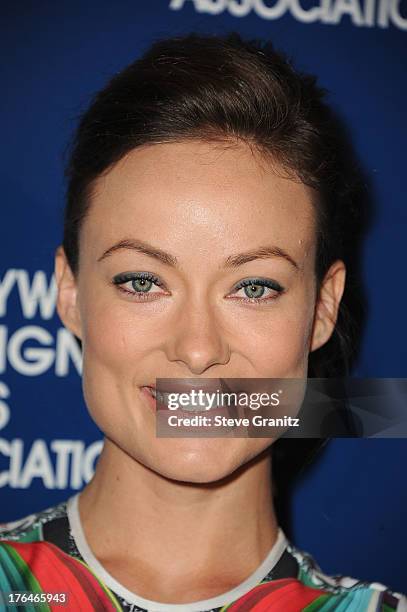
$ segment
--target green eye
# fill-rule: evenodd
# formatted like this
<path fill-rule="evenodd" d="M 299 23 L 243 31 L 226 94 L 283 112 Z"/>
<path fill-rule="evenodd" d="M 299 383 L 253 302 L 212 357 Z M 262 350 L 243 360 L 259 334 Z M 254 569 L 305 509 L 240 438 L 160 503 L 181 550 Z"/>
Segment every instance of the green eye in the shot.
<path fill-rule="evenodd" d="M 256 303 L 262 303 L 277 298 L 280 294 L 284 292 L 284 288 L 277 282 L 271 279 L 253 278 L 251 279 L 246 279 L 242 281 L 235 287 L 234 292 L 238 293 L 239 291 L 243 291 L 246 297 L 238 297 L 232 299 L 237 299 L 243 302 Z"/>
<path fill-rule="evenodd" d="M 132 285 L 134 290 L 137 291 L 145 293 L 149 292 L 153 284 L 154 283 L 150 280 L 145 278 L 139 278 L 132 280 Z"/>
<path fill-rule="evenodd" d="M 148 272 L 144 272 L 134 273 L 130 272 L 117 275 L 113 278 L 112 283 L 118 286 L 118 289 L 129 296 L 139 300 L 146 299 L 156 299 L 161 296 L 164 295 L 162 282 L 155 276 Z"/>
<path fill-rule="evenodd" d="M 265 287 L 264 285 L 256 284 L 252 284 L 244 287 L 244 291 L 248 298 L 258 298 L 262 297 L 265 291 Z"/>

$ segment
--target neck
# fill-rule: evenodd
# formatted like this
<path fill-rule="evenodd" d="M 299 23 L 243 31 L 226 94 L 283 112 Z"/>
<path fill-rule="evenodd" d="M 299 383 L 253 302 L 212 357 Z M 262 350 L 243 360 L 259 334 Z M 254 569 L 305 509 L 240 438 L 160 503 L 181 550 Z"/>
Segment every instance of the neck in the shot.
<path fill-rule="evenodd" d="M 171 575 L 173 581 L 190 573 L 191 569 L 208 577 L 226 573 L 236 577 L 236 584 L 250 575 L 262 562 L 277 539 L 278 527 L 274 511 L 271 488 L 271 451 L 264 452 L 223 481 L 207 484 L 193 484 L 167 479 L 132 459 L 107 439 L 97 466 L 94 478 L 80 495 L 79 507 L 83 528 L 90 547 L 103 565 L 103 560 L 120 559 L 129 564 L 142 563 L 157 575 Z"/>

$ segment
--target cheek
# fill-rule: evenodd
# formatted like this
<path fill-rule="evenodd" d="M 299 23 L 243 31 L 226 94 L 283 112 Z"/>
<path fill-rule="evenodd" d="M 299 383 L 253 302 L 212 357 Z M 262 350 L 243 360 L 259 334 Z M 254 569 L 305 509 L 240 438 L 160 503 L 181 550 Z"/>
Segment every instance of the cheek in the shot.
<path fill-rule="evenodd" d="M 147 351 L 154 338 L 151 322 L 145 320 L 141 320 L 136 311 L 137 306 L 127 302 L 116 300 L 101 302 L 100 300 L 97 306 L 88 306 L 83 309 L 85 315 L 82 319 L 83 323 L 83 342 L 84 360 L 97 364 L 124 374 L 126 370 L 135 372 L 135 366 L 142 355 Z"/>
<path fill-rule="evenodd" d="M 307 300 L 286 300 L 276 304 L 266 313 L 246 315 L 244 324 L 239 328 L 240 343 L 242 349 L 250 360 L 260 377 L 302 377 L 306 371 L 310 344 L 313 316 L 313 303 L 309 295 Z"/>
<path fill-rule="evenodd" d="M 110 418 L 112 410 L 116 410 L 118 406 L 122 406 L 124 411 L 133 406 L 139 372 L 143 359 L 150 349 L 151 335 L 148 325 L 141 324 L 133 314 L 131 308 L 132 304 L 116 304 L 99 301 L 96 306 L 88 300 L 83 310 L 86 316 L 82 318 L 83 340 L 83 390 L 88 409 L 100 427 L 106 419 Z"/>

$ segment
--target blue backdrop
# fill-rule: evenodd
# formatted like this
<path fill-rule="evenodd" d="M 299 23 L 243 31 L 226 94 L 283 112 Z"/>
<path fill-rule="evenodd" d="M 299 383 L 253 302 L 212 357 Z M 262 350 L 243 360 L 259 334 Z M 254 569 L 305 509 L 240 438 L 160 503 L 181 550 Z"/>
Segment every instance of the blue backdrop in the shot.
<path fill-rule="evenodd" d="M 62 2 L 3 1 L 0 44 L 2 77 L 1 116 L 0 366 L 0 521 L 15 519 L 65 499 L 90 479 L 100 447 L 100 434 L 88 417 L 81 391 L 81 359 L 76 343 L 56 316 L 53 254 L 62 237 L 63 183 L 63 153 L 78 116 L 94 93 L 112 75 L 137 57 L 155 38 L 191 32 L 222 33 L 235 30 L 246 36 L 268 38 L 295 59 L 298 68 L 316 73 L 330 92 L 330 101 L 349 125 L 354 142 L 373 185 L 378 210 L 363 249 L 363 272 L 369 306 L 365 337 L 355 376 L 407 377 L 406 334 L 407 290 L 405 280 L 405 234 L 407 227 L 405 191 L 407 79 L 407 0 L 165 0 L 77 1 Z M 327 574 L 341 573 L 383 583 L 398 591 L 407 591 L 406 468 L 407 440 L 335 440 L 298 486 L 293 501 L 293 528 L 295 544 L 312 553 Z"/>

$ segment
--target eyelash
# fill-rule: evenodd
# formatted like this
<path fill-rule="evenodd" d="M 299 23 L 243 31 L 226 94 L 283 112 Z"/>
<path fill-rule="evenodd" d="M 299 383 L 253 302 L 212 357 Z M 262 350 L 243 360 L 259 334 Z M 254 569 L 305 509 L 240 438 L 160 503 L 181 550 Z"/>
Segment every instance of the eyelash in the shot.
<path fill-rule="evenodd" d="M 118 275 L 113 278 L 112 283 L 119 290 L 137 301 L 153 301 L 159 298 L 151 297 L 153 294 L 149 292 L 130 291 L 121 286 L 129 282 L 137 280 L 146 280 L 151 282 L 158 287 L 164 287 L 163 283 L 154 275 L 148 272 L 142 272 L 140 273 L 126 273 Z M 260 278 L 250 278 L 242 281 L 234 287 L 234 292 L 251 285 L 257 285 L 271 289 L 277 293 L 265 298 L 261 297 L 257 298 L 242 297 L 228 298 L 238 301 L 255 305 L 263 305 L 264 302 L 277 299 L 286 290 L 277 282 L 272 280 Z"/>

